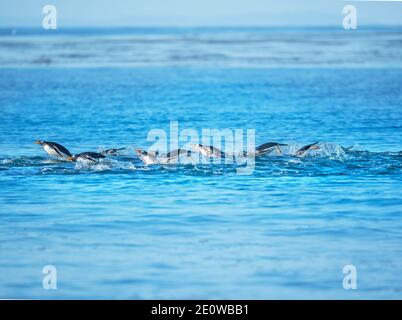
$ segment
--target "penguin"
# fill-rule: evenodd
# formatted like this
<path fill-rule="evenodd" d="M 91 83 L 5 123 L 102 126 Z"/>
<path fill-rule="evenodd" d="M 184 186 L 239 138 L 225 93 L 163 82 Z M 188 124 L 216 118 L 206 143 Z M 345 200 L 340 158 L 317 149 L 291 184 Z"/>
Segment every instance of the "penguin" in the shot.
<path fill-rule="evenodd" d="M 72 155 L 69 150 L 68 150 L 63 146 L 55 142 L 51 142 L 47 141 L 38 140 L 34 143 L 41 145 L 46 152 L 50 155 L 59 158 L 67 159 L 67 158 L 72 156 Z"/>
<path fill-rule="evenodd" d="M 191 145 L 192 150 L 195 152 L 201 153 L 204 156 L 211 158 L 225 158 L 225 153 L 223 152 L 219 149 L 209 145 L 196 144 L 192 144 L 194 145 Z"/>
<path fill-rule="evenodd" d="M 67 157 L 67 160 L 75 162 L 79 161 L 84 162 L 97 163 L 101 160 L 105 158 L 105 156 L 99 153 L 91 152 L 82 152 L 84 153 L 79 153 L 79 154 Z"/>
<path fill-rule="evenodd" d="M 148 152 L 142 149 L 136 149 L 135 151 L 137 155 L 145 165 L 149 165 L 158 164 L 159 161 L 157 159 L 158 152 Z"/>
<path fill-rule="evenodd" d="M 190 157 L 192 153 L 191 152 L 191 151 L 184 149 L 176 149 L 172 151 L 167 153 L 166 155 L 161 155 L 160 158 L 161 156 L 160 162 L 163 163 L 169 163 L 173 161 L 178 159 L 181 155 L 185 155 L 188 157 Z"/>
<path fill-rule="evenodd" d="M 342 150 L 346 152 L 351 150 L 354 146 L 346 147 L 342 147 L 341 145 Z"/>
<path fill-rule="evenodd" d="M 112 149 L 107 149 L 100 152 L 102 155 L 109 156 L 117 156 L 119 155 L 119 151 L 127 149 L 125 148 L 110 148 Z"/>
<path fill-rule="evenodd" d="M 315 150 L 320 149 L 320 147 L 316 145 L 320 142 L 318 140 L 317 142 L 307 145 L 298 150 L 295 155 L 298 157 L 300 157 L 304 156 L 307 152 L 311 150 Z"/>
<path fill-rule="evenodd" d="M 287 144 L 283 144 L 275 142 L 268 142 L 261 145 L 256 148 L 255 153 L 256 155 L 267 154 L 271 153 L 274 150 L 276 150 L 277 154 L 281 154 L 282 152 L 280 146 L 288 146 Z"/>

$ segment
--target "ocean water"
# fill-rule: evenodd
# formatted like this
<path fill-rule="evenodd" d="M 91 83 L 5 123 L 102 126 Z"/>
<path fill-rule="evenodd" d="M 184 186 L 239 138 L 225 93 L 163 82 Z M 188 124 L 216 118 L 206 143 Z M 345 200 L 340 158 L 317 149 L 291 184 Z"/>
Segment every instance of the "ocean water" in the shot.
<path fill-rule="evenodd" d="M 319 299 L 402 298 L 402 58 L 402 34 L 398 29 L 376 29 L 350 33 L 338 30 L 222 29 L 71 30 L 48 36 L 36 31 L 2 29 L 0 35 L 0 298 L 93 298 L 150 299 L 159 298 L 242 299 Z M 236 164 L 184 164 L 145 166 L 135 155 L 134 148 L 148 148 L 147 133 L 154 128 L 169 131 L 170 121 L 177 121 L 180 129 L 255 129 L 257 145 L 269 141 L 288 143 L 282 155 L 272 154 L 257 158 L 252 175 L 237 175 Z M 113 147 L 127 147 L 123 154 L 94 165 L 84 165 L 52 159 L 35 143 L 37 139 L 59 142 L 74 153 Z M 42 268 L 51 264 L 57 268 L 57 290 L 44 290 Z M 343 268 L 351 264 L 357 269 L 357 290 L 345 290 Z M 291 155 L 296 148 L 319 140 L 321 149 L 297 159 Z"/>

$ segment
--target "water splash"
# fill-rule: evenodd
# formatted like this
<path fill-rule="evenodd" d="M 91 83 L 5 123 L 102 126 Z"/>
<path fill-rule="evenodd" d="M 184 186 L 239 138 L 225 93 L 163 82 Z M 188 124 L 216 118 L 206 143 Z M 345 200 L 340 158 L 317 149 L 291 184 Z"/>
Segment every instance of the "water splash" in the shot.
<path fill-rule="evenodd" d="M 312 150 L 302 157 L 294 157 L 295 152 L 303 145 L 296 143 L 292 143 L 282 149 L 282 154 L 272 153 L 255 158 L 255 164 L 254 175 L 261 176 L 302 176 L 335 175 L 381 174 L 400 175 L 402 171 L 402 158 L 400 152 L 372 152 L 362 149 L 359 145 L 355 145 L 351 148 L 345 148 L 337 144 L 322 141 L 318 150 Z M 24 156 L 0 159 L 0 171 L 10 174 L 28 175 L 43 174 L 72 174 L 105 172 L 134 173 L 132 171 L 170 173 L 174 172 L 187 175 L 221 175 L 234 174 L 241 164 L 234 162 L 233 164 L 209 162 L 210 163 L 197 163 L 192 159 L 186 159 L 177 163 L 146 166 L 138 158 L 125 155 L 118 157 L 114 157 L 103 159 L 96 163 L 80 162 L 73 163 L 66 161 L 42 157 L 34 157 Z"/>

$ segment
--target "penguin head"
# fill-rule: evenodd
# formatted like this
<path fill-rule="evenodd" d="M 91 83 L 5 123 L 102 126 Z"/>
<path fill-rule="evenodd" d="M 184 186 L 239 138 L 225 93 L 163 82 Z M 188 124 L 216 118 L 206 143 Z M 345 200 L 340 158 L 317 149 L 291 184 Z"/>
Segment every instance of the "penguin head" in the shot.
<path fill-rule="evenodd" d="M 66 160 L 71 161 L 76 161 L 76 157 L 77 158 L 74 154 L 73 156 L 70 156 L 66 157 Z"/>

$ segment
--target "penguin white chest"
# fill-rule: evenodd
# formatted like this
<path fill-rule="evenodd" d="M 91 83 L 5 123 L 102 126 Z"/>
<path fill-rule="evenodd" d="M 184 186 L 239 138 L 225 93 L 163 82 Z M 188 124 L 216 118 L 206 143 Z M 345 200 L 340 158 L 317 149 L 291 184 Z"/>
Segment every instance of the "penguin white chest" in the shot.
<path fill-rule="evenodd" d="M 147 164 L 154 164 L 156 163 L 156 159 L 154 157 L 148 156 L 144 156 L 144 162 Z"/>
<path fill-rule="evenodd" d="M 54 149 L 49 146 L 50 145 L 45 144 L 43 147 L 46 152 L 50 155 L 53 156 L 60 157 L 60 156 Z"/>

